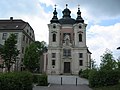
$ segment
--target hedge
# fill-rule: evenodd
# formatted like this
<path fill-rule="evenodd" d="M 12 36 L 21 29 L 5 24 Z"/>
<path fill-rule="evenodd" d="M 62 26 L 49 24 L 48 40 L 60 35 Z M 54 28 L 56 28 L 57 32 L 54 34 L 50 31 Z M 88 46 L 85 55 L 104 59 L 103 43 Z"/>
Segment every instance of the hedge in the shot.
<path fill-rule="evenodd" d="M 79 74 L 80 77 L 88 79 L 89 75 L 90 69 L 88 69 L 81 71 L 80 69 Z"/>
<path fill-rule="evenodd" d="M 114 85 L 119 83 L 119 75 L 118 71 L 114 70 L 101 70 L 97 71 L 93 70 L 95 71 L 91 71 L 89 77 L 89 83 L 91 87 L 98 87 L 103 86 Z"/>
<path fill-rule="evenodd" d="M 32 90 L 32 74 L 28 72 L 12 72 L 8 73 L 0 73 L 0 90 Z"/>
<path fill-rule="evenodd" d="M 34 74 L 33 77 L 33 82 L 37 84 L 39 86 L 47 86 L 48 84 L 47 75 L 45 74 L 40 74 L 42 75 L 36 74 Z"/>

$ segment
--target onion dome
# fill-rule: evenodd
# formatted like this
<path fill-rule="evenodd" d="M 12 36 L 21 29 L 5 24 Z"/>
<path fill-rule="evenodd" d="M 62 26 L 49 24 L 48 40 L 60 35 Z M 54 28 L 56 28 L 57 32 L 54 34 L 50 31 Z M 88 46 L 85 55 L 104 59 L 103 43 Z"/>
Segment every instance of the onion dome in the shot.
<path fill-rule="evenodd" d="M 76 19 L 76 23 L 84 23 L 84 21 L 82 17 L 81 16 L 80 8 L 78 6 L 77 18 Z"/>
<path fill-rule="evenodd" d="M 56 11 L 56 7 L 55 8 L 54 12 L 53 12 L 53 17 L 52 20 L 50 21 L 51 23 L 59 23 L 59 21 L 57 17 L 57 11 Z M 55 5 L 56 6 L 56 5 Z"/>
<path fill-rule="evenodd" d="M 71 11 L 67 8 L 68 5 L 66 3 L 66 8 L 62 11 L 63 15 L 63 16 L 60 20 L 59 18 L 59 23 L 62 24 L 75 24 L 75 19 L 71 18 L 70 13 L 71 15 Z"/>

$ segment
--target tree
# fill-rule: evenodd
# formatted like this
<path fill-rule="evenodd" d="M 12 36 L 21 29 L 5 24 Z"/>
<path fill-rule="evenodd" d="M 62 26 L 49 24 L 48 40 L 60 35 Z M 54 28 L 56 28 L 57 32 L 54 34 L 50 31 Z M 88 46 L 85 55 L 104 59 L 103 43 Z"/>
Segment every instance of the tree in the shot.
<path fill-rule="evenodd" d="M 112 52 L 110 50 L 106 50 L 104 54 L 101 56 L 101 60 L 100 69 L 105 70 L 112 70 L 116 68 L 116 61 L 114 59 Z"/>
<path fill-rule="evenodd" d="M 117 60 L 117 67 L 120 71 L 120 55 Z"/>
<path fill-rule="evenodd" d="M 42 42 L 37 41 L 33 43 L 28 46 L 25 51 L 23 63 L 24 64 L 26 69 L 27 69 L 31 72 L 33 72 L 37 69 L 39 68 L 40 64 L 39 65 L 40 57 L 43 53 L 46 47 L 45 44 L 46 43 L 42 41 Z"/>
<path fill-rule="evenodd" d="M 7 67 L 8 72 L 10 72 L 10 70 L 11 66 L 15 63 L 16 59 L 17 55 L 18 57 L 19 51 L 16 47 L 17 42 L 17 38 L 15 34 L 11 34 L 7 40 L 5 42 L 3 46 L 0 50 L 0 54 L 4 62 L 6 69 Z"/>
<path fill-rule="evenodd" d="M 98 68 L 95 66 L 97 66 L 96 63 L 95 59 L 91 59 L 91 67 L 89 68 L 94 69 Z"/>

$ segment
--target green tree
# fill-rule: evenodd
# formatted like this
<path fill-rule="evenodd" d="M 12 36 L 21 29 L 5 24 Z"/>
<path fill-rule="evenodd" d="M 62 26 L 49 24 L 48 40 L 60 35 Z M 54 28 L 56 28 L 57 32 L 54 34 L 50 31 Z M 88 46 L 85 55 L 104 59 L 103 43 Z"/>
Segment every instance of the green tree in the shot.
<path fill-rule="evenodd" d="M 96 69 L 97 67 L 95 59 L 91 59 L 91 67 L 89 68 L 93 69 Z"/>
<path fill-rule="evenodd" d="M 111 51 L 110 50 L 106 50 L 104 54 L 101 56 L 101 60 L 100 69 L 105 70 L 112 70 L 116 68 L 116 62 Z"/>
<path fill-rule="evenodd" d="M 18 57 L 19 51 L 16 47 L 17 42 L 17 38 L 15 34 L 11 34 L 7 40 L 5 42 L 3 46 L 0 50 L 0 54 L 2 58 L 4 61 L 5 66 L 7 69 L 9 73 L 10 71 L 11 66 L 15 63 L 16 59 L 17 55 Z"/>
<path fill-rule="evenodd" d="M 45 44 L 46 43 L 42 41 L 42 42 L 37 41 L 33 43 L 28 46 L 25 51 L 23 63 L 24 64 L 26 69 L 27 69 L 31 72 L 33 72 L 37 69 L 39 69 L 40 63 L 39 64 L 40 58 L 40 57 L 43 53 L 46 47 Z"/>
<path fill-rule="evenodd" d="M 117 67 L 120 71 L 120 55 L 117 60 Z"/>

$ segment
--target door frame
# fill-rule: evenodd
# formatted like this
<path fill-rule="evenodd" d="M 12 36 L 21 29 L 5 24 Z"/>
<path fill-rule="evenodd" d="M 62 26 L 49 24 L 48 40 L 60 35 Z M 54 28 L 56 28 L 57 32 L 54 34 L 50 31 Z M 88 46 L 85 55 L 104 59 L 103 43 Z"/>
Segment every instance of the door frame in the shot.
<path fill-rule="evenodd" d="M 71 62 L 64 62 L 64 69 L 64 73 L 71 73 Z M 65 69 L 65 67 L 69 67 L 67 68 L 69 69 Z M 66 65 L 67 66 L 65 66 L 65 65 Z M 69 71 L 66 71 L 67 70 Z"/>

